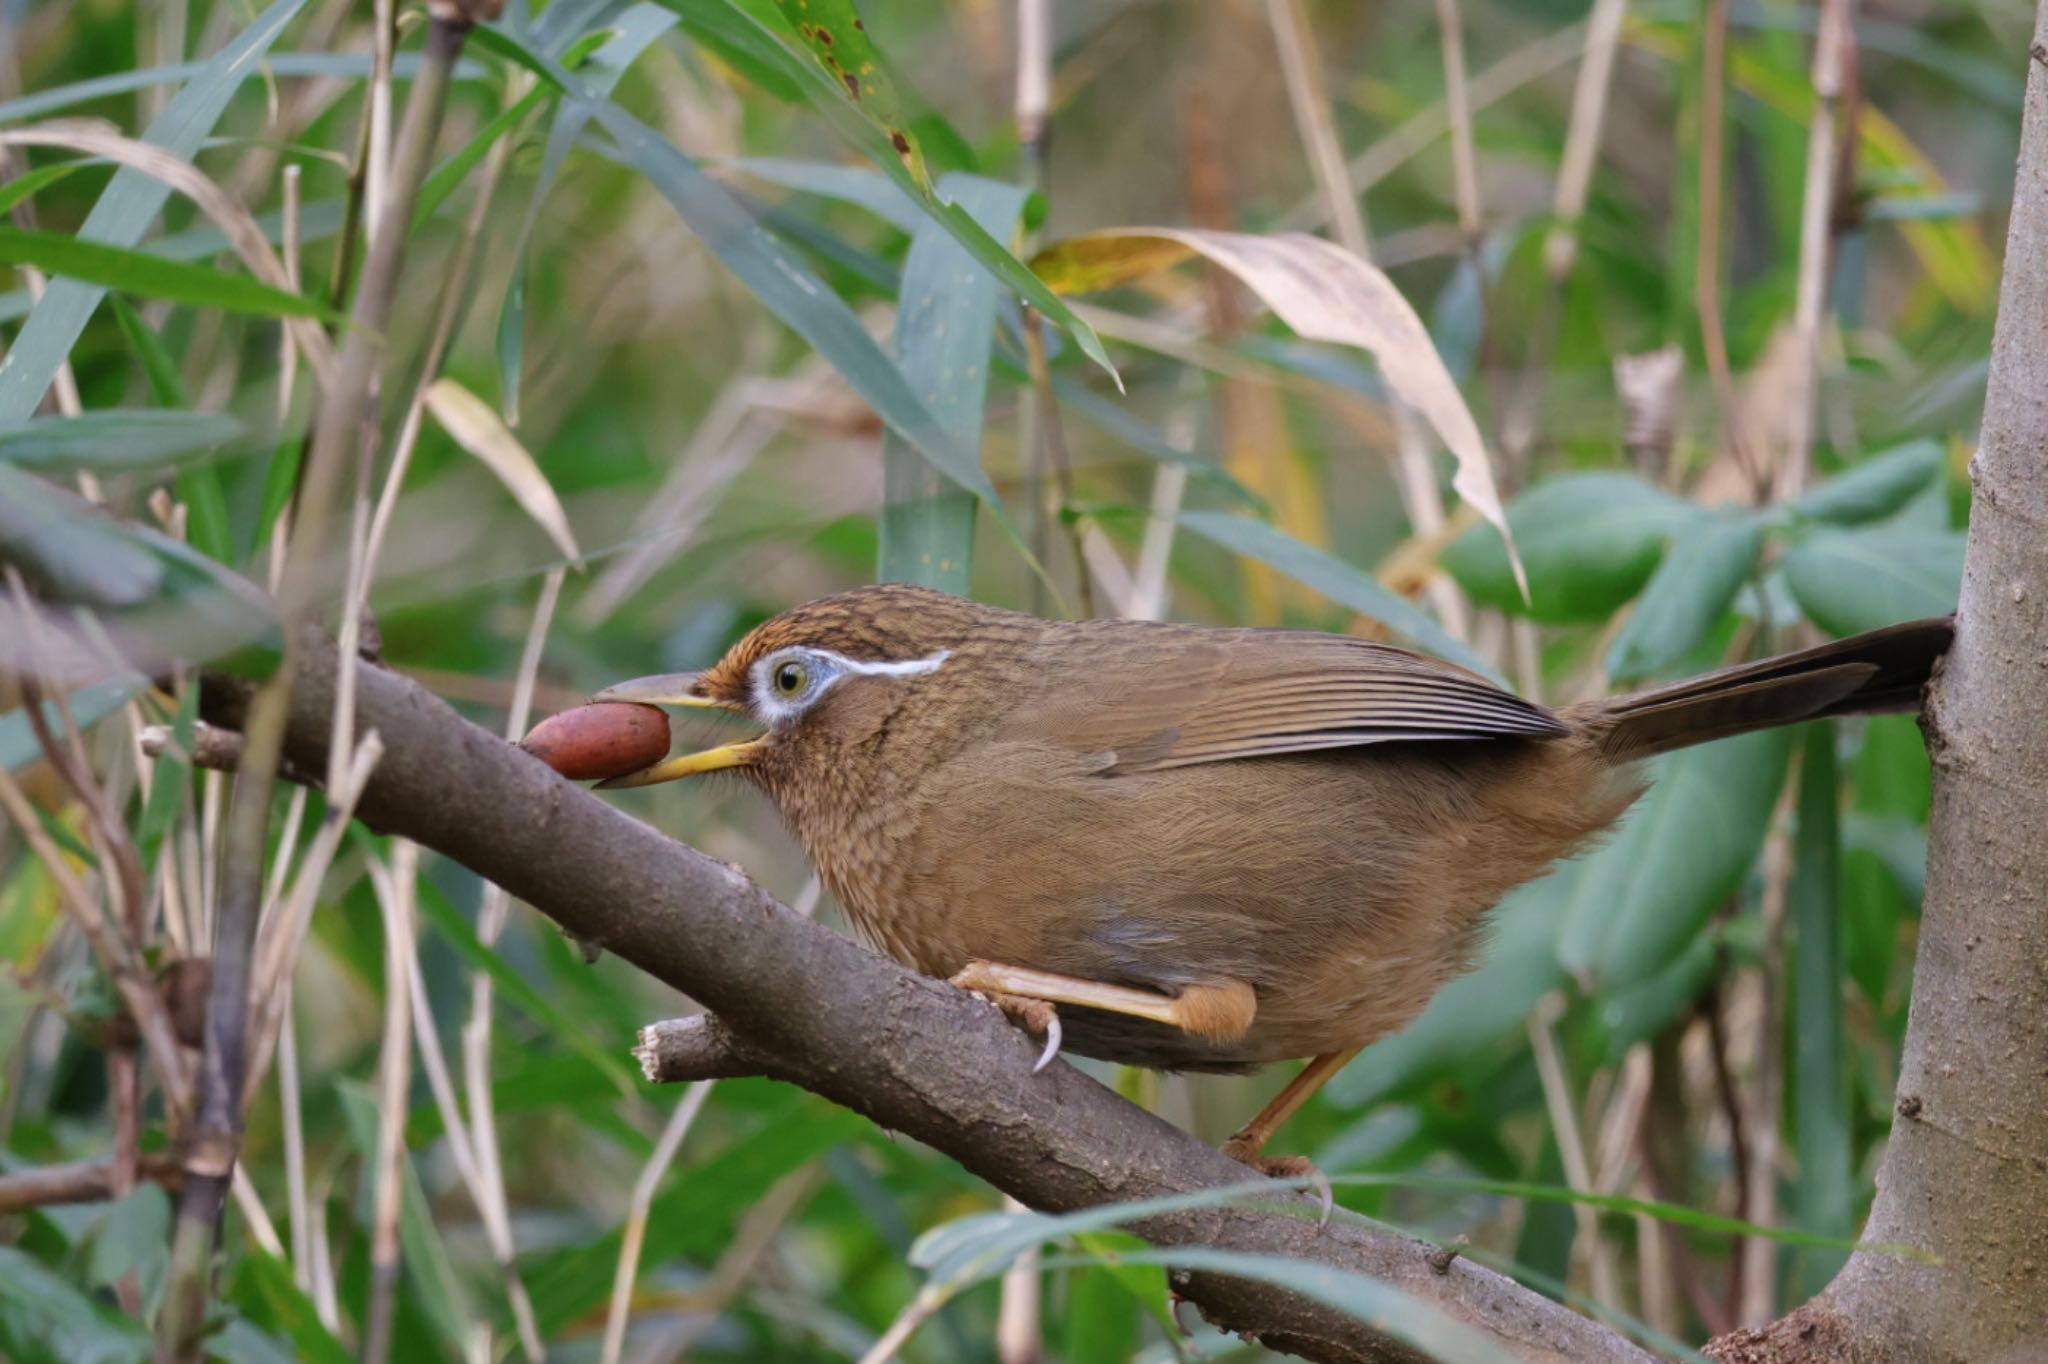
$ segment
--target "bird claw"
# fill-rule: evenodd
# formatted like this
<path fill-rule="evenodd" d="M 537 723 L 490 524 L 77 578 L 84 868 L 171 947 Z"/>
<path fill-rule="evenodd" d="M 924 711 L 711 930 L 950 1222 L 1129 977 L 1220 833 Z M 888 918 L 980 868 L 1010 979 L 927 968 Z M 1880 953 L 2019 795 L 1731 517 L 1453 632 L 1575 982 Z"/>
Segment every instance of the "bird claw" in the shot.
<path fill-rule="evenodd" d="M 1327 1226 L 1334 1211 L 1334 1191 L 1327 1176 L 1307 1158 L 1300 1156 L 1264 1155 L 1233 1140 L 1222 1147 L 1223 1154 L 1270 1178 L 1281 1180 L 1300 1180 L 1306 1182 L 1307 1190 L 1317 1196 L 1320 1209 L 1318 1226 Z"/>
<path fill-rule="evenodd" d="M 1031 1071 L 1033 1075 L 1043 1072 L 1060 1053 L 1063 1040 L 1063 1029 L 1055 1005 L 1045 1000 L 1003 992 L 969 988 L 970 992 L 989 1001 L 1032 1036 L 1044 1038 L 1044 1046 Z"/>
<path fill-rule="evenodd" d="M 1059 1054 L 1063 1039 L 1062 1026 L 1056 1011 L 1051 1005 L 1046 1005 L 1047 1020 L 1045 1031 L 1045 1044 L 1040 1056 L 1034 1064 L 1031 1072 L 1035 1075 L 1046 1069 Z"/>

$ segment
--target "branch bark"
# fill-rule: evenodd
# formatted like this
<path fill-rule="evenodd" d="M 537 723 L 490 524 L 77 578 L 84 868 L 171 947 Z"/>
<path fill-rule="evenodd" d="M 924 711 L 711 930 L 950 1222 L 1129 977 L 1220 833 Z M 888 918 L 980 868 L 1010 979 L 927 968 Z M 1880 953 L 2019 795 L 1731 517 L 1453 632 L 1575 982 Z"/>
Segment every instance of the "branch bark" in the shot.
<path fill-rule="evenodd" d="M 737 1065 L 801 1085 L 946 1153 L 995 1186 L 1036 1208 L 1053 1212 L 1245 1182 L 1245 1168 L 1061 1063 L 1032 1075 L 1037 1046 L 973 996 L 905 970 L 779 905 L 736 868 L 677 843 L 562 779 L 506 741 L 470 724 L 406 677 L 367 666 L 357 676 L 359 721 L 389 745 L 357 808 L 360 819 L 448 855 L 540 909 L 577 937 L 593 941 L 708 1006 L 720 1020 L 695 1041 L 704 1065 Z M 1215 1246 L 1331 1264 L 1380 1279 L 1499 1340 L 1504 1358 L 1550 1364 L 1647 1364 L 1651 1357 L 1601 1325 L 1462 1258 L 1438 1271 L 1429 1245 L 1349 1218 L 1319 1227 L 1312 1213 L 1234 1206 L 1182 1211 L 1131 1228 L 1161 1246 Z M 1316 1360 L 1409 1364 L 1415 1352 L 1355 1319 L 1274 1287 L 1198 1273 L 1176 1283 L 1216 1324 Z M 338 654 L 322 637 L 300 648 L 284 751 L 304 771 L 325 771 Z M 248 690 L 228 680 L 208 681 L 202 711 L 211 723 L 238 725 Z"/>
<path fill-rule="evenodd" d="M 1938 1264 L 1877 1252 L 1858 1253 L 1817 1299 L 1768 1327 L 1716 1341 L 1707 1353 L 1744 1364 L 1829 1360 L 1865 1364 L 2015 1364 L 2048 1356 L 2048 1108 L 2041 1099 L 2048 1054 L 2048 842 L 2041 838 L 2048 781 L 2048 486 L 2048 59 L 2048 0 L 2043 0 L 2031 49 L 2018 168 L 1980 444 L 1972 466 L 1975 495 L 1955 642 L 1931 694 L 1926 730 L 1935 774 L 1928 877 L 1894 1120 L 1863 1240 L 1930 1251 Z"/>

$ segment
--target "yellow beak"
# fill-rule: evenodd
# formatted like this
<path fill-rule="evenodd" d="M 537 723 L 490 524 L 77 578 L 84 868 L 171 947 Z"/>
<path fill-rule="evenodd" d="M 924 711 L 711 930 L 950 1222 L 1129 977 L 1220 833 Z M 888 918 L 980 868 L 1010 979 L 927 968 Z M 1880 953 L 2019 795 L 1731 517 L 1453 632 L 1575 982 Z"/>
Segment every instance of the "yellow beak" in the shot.
<path fill-rule="evenodd" d="M 639 771 L 599 782 L 596 789 L 626 789 L 671 781 L 703 773 L 748 766 L 757 759 L 766 741 L 759 738 L 726 744 L 692 754 L 673 757 Z M 683 673 L 644 677 L 608 686 L 591 699 L 598 702 L 619 702 L 733 710 L 743 709 L 732 702 L 706 696 L 696 689 L 701 674 Z"/>

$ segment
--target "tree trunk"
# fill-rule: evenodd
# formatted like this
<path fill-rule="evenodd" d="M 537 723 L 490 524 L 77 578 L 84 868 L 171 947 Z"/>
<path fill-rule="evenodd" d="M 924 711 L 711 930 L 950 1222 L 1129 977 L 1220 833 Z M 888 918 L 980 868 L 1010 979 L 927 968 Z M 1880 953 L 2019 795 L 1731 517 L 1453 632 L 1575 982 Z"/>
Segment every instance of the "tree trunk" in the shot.
<path fill-rule="evenodd" d="M 1708 1352 L 1733 1364 L 1828 1360 L 1862 1364 L 2012 1364 L 2048 1359 L 2048 262 L 2048 0 L 2042 1 L 2028 67 L 2020 153 L 1980 445 L 1971 468 L 1975 495 L 1955 643 L 1932 690 L 1925 727 L 1935 775 L 1928 880 L 1894 1120 L 1863 1242 L 1930 1253 L 1938 1263 L 1873 1249 L 1855 1255 L 1820 1297 L 1770 1327 L 1717 1340 Z"/>

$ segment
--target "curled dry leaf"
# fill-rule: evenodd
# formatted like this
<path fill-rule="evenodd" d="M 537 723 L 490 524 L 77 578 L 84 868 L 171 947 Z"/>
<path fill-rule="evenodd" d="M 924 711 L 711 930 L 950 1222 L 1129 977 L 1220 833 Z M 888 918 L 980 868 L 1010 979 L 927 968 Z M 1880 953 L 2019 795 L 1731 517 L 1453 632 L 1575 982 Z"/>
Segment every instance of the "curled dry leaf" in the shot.
<path fill-rule="evenodd" d="M 634 703 L 596 702 L 553 715 L 534 726 L 519 746 L 570 780 L 600 780 L 627 775 L 652 765 L 668 755 L 671 739 L 667 715 L 656 707 Z"/>
<path fill-rule="evenodd" d="M 522 507 L 569 559 L 581 556 L 560 501 L 533 458 L 495 410 L 455 380 L 444 378 L 436 380 L 427 390 L 426 403 L 438 423 L 467 451 L 481 460 L 506 487 Z"/>
<path fill-rule="evenodd" d="M 1099 231 L 1053 243 L 1032 260 L 1032 269 L 1058 293 L 1080 293 L 1106 289 L 1201 254 L 1239 279 L 1303 338 L 1362 347 L 1374 356 L 1393 393 L 1430 423 L 1457 460 L 1454 487 L 1461 497 L 1500 531 L 1517 581 L 1527 599 L 1526 579 L 1504 516 L 1481 433 L 1422 321 L 1384 272 L 1335 243 L 1300 233 L 1260 235 L 1161 227 L 1137 227 Z"/>

